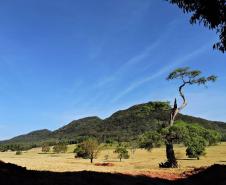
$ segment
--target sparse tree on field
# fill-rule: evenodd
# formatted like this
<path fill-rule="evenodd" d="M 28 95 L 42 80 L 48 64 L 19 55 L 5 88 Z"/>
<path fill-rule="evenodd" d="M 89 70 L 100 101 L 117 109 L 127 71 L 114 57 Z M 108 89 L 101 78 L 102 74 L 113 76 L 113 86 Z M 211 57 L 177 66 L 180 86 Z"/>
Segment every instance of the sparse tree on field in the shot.
<path fill-rule="evenodd" d="M 134 156 L 136 151 L 139 146 L 137 141 L 131 141 L 129 144 L 130 151 L 132 156 Z"/>
<path fill-rule="evenodd" d="M 53 152 L 58 153 L 65 153 L 67 151 L 67 147 L 66 143 L 59 143 L 55 145 L 54 144 L 53 151 Z"/>
<path fill-rule="evenodd" d="M 179 90 L 180 97 L 182 98 L 182 104 L 178 107 L 176 98 L 174 102 L 174 107 L 172 108 L 170 116 L 169 125 L 168 127 L 172 127 L 174 123 L 176 117 L 181 110 L 185 108 L 188 102 L 183 92 L 183 88 L 188 85 L 205 85 L 209 82 L 215 82 L 217 78 L 217 77 L 213 75 L 206 77 L 202 77 L 201 75 L 201 71 L 197 70 L 190 70 L 191 69 L 189 67 L 181 68 L 176 69 L 169 74 L 167 78 L 167 80 L 173 80 L 178 79 L 181 83 L 178 90 Z M 165 137 L 166 150 L 167 162 L 163 163 L 160 164 L 160 167 L 178 167 L 178 165 L 175 156 L 173 146 L 173 141 L 175 138 L 172 134 L 168 133 Z"/>
<path fill-rule="evenodd" d="M 79 143 L 75 149 L 74 148 L 75 158 L 82 158 L 87 159 L 88 157 L 88 155 L 82 145 L 82 143 L 80 143 L 80 145 Z"/>
<path fill-rule="evenodd" d="M 156 131 L 148 131 L 146 132 L 140 136 L 139 140 L 139 144 L 140 148 L 143 148 L 147 150 L 147 151 L 151 151 L 154 147 L 160 147 L 162 143 L 162 135 Z"/>
<path fill-rule="evenodd" d="M 86 158 L 89 158 L 91 163 L 93 163 L 93 159 L 97 158 L 98 154 L 100 153 L 100 149 L 101 149 L 99 144 L 97 140 L 95 139 L 89 138 L 91 139 L 88 139 L 82 142 L 80 146 L 84 151 L 86 154 Z"/>
<path fill-rule="evenodd" d="M 108 161 L 109 157 L 109 155 L 107 154 L 104 156 L 104 160 L 107 161 Z"/>
<path fill-rule="evenodd" d="M 18 150 L 20 151 L 16 151 L 16 155 L 22 155 L 22 151 Z"/>
<path fill-rule="evenodd" d="M 206 141 L 203 137 L 199 136 L 195 136 L 197 137 L 190 138 L 190 139 L 187 144 L 186 155 L 190 158 L 197 158 L 199 161 L 200 156 L 206 155 L 205 154 Z"/>
<path fill-rule="evenodd" d="M 128 159 L 129 157 L 128 151 L 127 151 L 126 147 L 122 146 L 123 145 L 118 145 L 114 152 L 115 153 L 119 154 L 118 155 L 117 157 L 118 157 L 120 161 L 120 163 L 122 159 Z"/>
<path fill-rule="evenodd" d="M 50 147 L 47 143 L 43 143 L 42 146 L 42 152 L 46 153 L 50 151 Z"/>

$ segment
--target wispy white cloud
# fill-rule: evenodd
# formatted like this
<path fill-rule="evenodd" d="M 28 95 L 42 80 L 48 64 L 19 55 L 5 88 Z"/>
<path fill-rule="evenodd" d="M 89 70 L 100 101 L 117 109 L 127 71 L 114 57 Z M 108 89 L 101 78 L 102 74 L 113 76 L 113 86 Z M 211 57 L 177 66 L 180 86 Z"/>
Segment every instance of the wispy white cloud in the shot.
<path fill-rule="evenodd" d="M 96 87 L 103 87 L 103 86 L 116 80 L 122 75 L 123 75 L 130 70 L 127 70 L 138 64 L 139 64 L 147 58 L 151 56 L 153 51 L 155 51 L 165 40 L 170 34 L 171 32 L 174 28 L 177 23 L 178 25 L 178 21 L 176 20 L 174 20 L 167 25 L 169 25 L 167 30 L 156 40 L 145 48 L 144 50 L 127 61 L 125 61 L 123 65 L 115 72 L 111 75 L 109 76 L 97 83 Z M 147 67 L 149 68 L 150 67 L 150 63 Z"/>
<path fill-rule="evenodd" d="M 96 87 L 102 87 L 110 83 L 119 79 L 121 79 L 121 75 L 123 75 L 128 72 L 130 68 L 136 66 L 137 64 L 141 65 L 139 64 L 152 55 L 154 51 L 160 47 L 169 37 L 181 21 L 180 19 L 175 19 L 173 20 L 167 24 L 167 28 L 161 35 L 161 36 L 151 43 L 143 50 L 138 54 L 132 57 L 127 61 L 125 61 L 121 67 L 115 72 L 111 75 L 105 78 L 98 82 L 97 81 Z M 148 9 L 149 6 L 150 8 L 151 3 L 149 4 L 148 2 L 148 4 L 143 7 L 143 8 Z M 151 67 L 150 62 L 147 66 L 146 64 L 146 68 L 150 68 Z"/>
<path fill-rule="evenodd" d="M 192 59 L 196 57 L 208 49 L 209 44 L 208 44 L 198 49 L 196 49 L 192 52 L 186 55 L 176 59 L 175 61 L 164 67 L 159 70 L 155 73 L 150 76 L 143 78 L 132 83 L 123 91 L 119 93 L 116 97 L 112 99 L 112 102 L 114 102 L 118 100 L 124 96 L 142 85 L 163 75 L 164 74 L 168 73 L 171 70 L 179 65 L 183 64 Z"/>
<path fill-rule="evenodd" d="M 107 77 L 103 80 L 101 80 L 98 84 L 97 82 L 97 87 L 102 87 L 107 84 L 112 82 L 113 81 L 117 80 L 121 75 L 126 73 L 129 70 L 127 69 L 139 63 L 143 60 L 149 56 L 150 56 L 152 50 L 154 50 L 160 43 L 160 41 L 156 41 L 150 45 L 139 54 L 133 57 L 124 63 L 114 74 Z"/>

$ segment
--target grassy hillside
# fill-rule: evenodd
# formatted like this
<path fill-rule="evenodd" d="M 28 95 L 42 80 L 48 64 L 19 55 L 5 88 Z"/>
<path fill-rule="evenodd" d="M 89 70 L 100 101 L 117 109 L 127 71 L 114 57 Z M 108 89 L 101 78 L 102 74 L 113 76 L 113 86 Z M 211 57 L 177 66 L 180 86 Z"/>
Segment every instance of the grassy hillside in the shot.
<path fill-rule="evenodd" d="M 70 123 L 52 132 L 48 130 L 43 130 L 35 131 L 25 135 L 18 136 L 9 140 L 1 141 L 0 144 L 4 145 L 11 144 L 33 144 L 39 145 L 43 142 L 48 142 L 65 141 L 71 143 L 75 143 L 80 141 L 86 137 L 90 136 L 97 137 L 100 141 L 104 142 L 108 140 L 128 141 L 149 130 L 156 130 L 162 127 L 163 124 L 168 124 L 169 112 L 171 108 L 169 102 L 150 102 L 146 103 L 133 106 L 125 110 L 121 110 L 116 112 L 109 117 L 103 120 L 97 117 L 89 117 L 73 121 Z M 219 131 L 225 135 L 226 135 L 226 124 L 221 122 L 211 121 L 200 118 L 180 114 L 176 119 L 189 123 L 195 123 L 209 129 L 213 129 Z"/>

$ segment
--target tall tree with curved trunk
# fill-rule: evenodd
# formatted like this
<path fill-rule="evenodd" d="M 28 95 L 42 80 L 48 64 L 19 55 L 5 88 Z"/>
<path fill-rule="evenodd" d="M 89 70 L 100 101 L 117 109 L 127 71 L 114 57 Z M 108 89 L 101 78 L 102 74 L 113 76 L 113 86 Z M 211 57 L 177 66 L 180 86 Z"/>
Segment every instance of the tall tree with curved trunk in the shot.
<path fill-rule="evenodd" d="M 197 70 L 190 70 L 189 66 L 184 68 L 180 68 L 176 69 L 169 74 L 167 78 L 167 80 L 173 80 L 178 79 L 181 83 L 178 89 L 180 97 L 181 97 L 182 101 L 181 105 L 178 107 L 177 103 L 177 99 L 175 99 L 174 103 L 174 107 L 172 108 L 169 121 L 169 126 L 167 127 L 172 127 L 174 123 L 176 117 L 181 110 L 185 108 L 188 103 L 188 102 L 183 91 L 184 88 L 188 85 L 205 85 L 209 82 L 215 82 L 217 78 L 217 77 L 213 75 L 206 77 L 201 76 L 201 71 Z M 160 164 L 160 167 L 178 167 L 177 161 L 175 157 L 173 146 L 173 140 L 175 139 L 173 135 L 169 133 L 168 133 L 165 138 L 166 150 L 167 162 Z"/>

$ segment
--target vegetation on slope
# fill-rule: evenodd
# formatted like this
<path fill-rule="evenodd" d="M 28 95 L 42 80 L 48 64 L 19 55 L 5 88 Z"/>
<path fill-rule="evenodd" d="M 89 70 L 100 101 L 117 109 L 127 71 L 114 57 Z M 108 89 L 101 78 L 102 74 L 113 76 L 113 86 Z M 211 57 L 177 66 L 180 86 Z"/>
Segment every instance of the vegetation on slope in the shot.
<path fill-rule="evenodd" d="M 114 140 L 119 142 L 132 140 L 137 138 L 137 136 L 142 134 L 147 131 L 156 131 L 162 128 L 163 124 L 168 124 L 169 112 L 171 108 L 169 102 L 150 102 L 142 104 L 136 105 L 124 110 L 119 111 L 110 116 L 110 117 L 103 120 L 97 117 L 89 117 L 73 121 L 67 125 L 52 132 L 48 130 L 35 131 L 25 135 L 18 136 L 9 140 L 3 141 L 0 142 L 0 146 L 1 150 L 5 150 L 14 148 L 15 146 L 22 145 L 25 149 L 30 147 L 39 146 L 47 142 L 53 144 L 57 142 L 78 143 L 91 136 L 97 138 L 101 142 L 108 142 Z M 177 119 L 191 124 L 195 123 L 205 128 L 211 129 L 219 131 L 224 135 L 226 135 L 226 124 L 221 122 L 216 122 L 210 121 L 203 119 L 185 115 L 179 114 Z"/>

